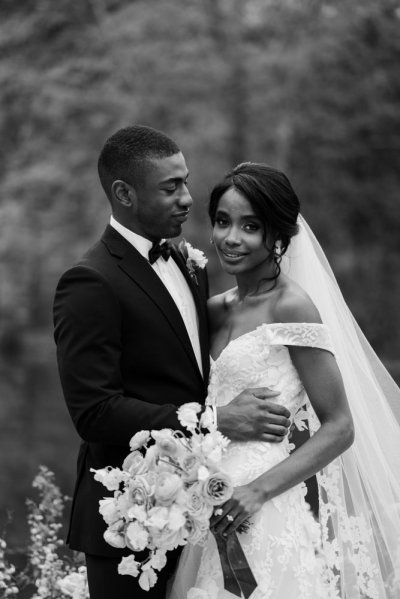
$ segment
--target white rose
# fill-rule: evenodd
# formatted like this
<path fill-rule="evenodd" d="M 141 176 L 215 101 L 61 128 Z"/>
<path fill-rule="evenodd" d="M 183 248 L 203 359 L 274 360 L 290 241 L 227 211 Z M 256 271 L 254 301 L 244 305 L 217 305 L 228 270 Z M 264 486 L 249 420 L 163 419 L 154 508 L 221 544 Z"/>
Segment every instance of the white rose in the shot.
<path fill-rule="evenodd" d="M 128 524 L 125 534 L 127 546 L 134 551 L 140 551 L 144 550 L 147 546 L 149 538 L 148 534 L 144 527 L 143 527 L 139 522 L 135 521 Z"/>
<path fill-rule="evenodd" d="M 195 429 L 198 424 L 198 419 L 197 415 L 202 409 L 199 403 L 192 402 L 184 404 L 178 408 L 177 413 L 178 419 L 182 426 L 191 431 Z"/>
<path fill-rule="evenodd" d="M 189 488 L 187 492 L 187 509 L 190 515 L 197 520 L 209 520 L 213 512 L 213 507 L 208 503 L 205 500 L 203 493 L 202 485 L 198 483 Z"/>
<path fill-rule="evenodd" d="M 150 438 L 150 432 L 145 430 L 142 430 L 133 435 L 129 443 L 131 451 L 133 451 L 140 448 L 144 446 Z"/>
<path fill-rule="evenodd" d="M 136 561 L 133 555 L 122 558 L 118 566 L 118 573 L 121 575 L 129 575 L 135 577 L 137 577 L 139 573 L 139 567 L 140 563 Z"/>
<path fill-rule="evenodd" d="M 169 522 L 168 515 L 168 511 L 167 507 L 154 507 L 149 510 L 147 519 L 146 523 L 148 527 L 154 528 L 158 530 L 162 530 Z"/>
<path fill-rule="evenodd" d="M 173 474 L 168 472 L 162 472 L 158 475 L 154 493 L 154 497 L 158 505 L 162 505 L 167 506 L 172 504 L 182 489 L 183 485 L 181 478 L 177 474 Z"/>
<path fill-rule="evenodd" d="M 198 249 L 193 247 L 189 242 L 186 242 L 186 246 L 188 254 L 188 259 L 195 263 L 199 268 L 204 269 L 208 261 L 208 259 L 207 259 L 202 251 Z"/>
<path fill-rule="evenodd" d="M 222 472 L 216 472 L 209 477 L 203 484 L 202 491 L 206 501 L 212 505 L 221 505 L 230 499 L 233 493 L 233 487 L 229 476 Z"/>

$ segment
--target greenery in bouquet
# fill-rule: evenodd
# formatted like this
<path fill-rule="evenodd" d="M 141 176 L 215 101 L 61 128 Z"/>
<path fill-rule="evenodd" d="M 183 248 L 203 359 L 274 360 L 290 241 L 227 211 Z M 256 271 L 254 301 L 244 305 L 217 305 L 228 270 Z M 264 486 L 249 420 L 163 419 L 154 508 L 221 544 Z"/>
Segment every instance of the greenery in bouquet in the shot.
<path fill-rule="evenodd" d="M 123 462 L 122 469 L 109 467 L 93 471 L 95 479 L 103 484 L 114 495 L 100 500 L 99 510 L 107 525 L 104 538 L 113 547 L 130 549 L 133 554 L 122 558 L 119 567 L 119 573 L 138 577 L 139 585 L 146 590 L 154 586 L 157 580 L 157 573 L 166 565 L 166 552 L 186 543 L 198 544 L 204 541 L 209 529 L 209 523 L 215 507 L 224 503 L 232 496 L 233 488 L 230 480 L 220 467 L 222 455 L 229 442 L 217 429 L 212 408 L 207 406 L 204 412 L 198 403 L 188 403 L 178 409 L 178 419 L 188 433 L 166 429 L 155 431 L 140 431 L 133 436 L 130 442 L 130 452 Z M 135 553 L 148 549 L 148 557 L 140 562 L 135 559 Z"/>

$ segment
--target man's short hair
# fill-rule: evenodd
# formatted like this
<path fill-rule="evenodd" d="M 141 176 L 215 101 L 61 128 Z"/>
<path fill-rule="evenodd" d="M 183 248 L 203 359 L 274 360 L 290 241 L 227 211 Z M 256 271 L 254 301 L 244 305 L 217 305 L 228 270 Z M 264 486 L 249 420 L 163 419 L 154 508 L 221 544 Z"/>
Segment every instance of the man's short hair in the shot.
<path fill-rule="evenodd" d="M 114 181 L 120 179 L 138 188 L 143 181 L 145 175 L 151 168 L 151 159 L 160 159 L 171 156 L 181 151 L 175 142 L 165 134 L 150 127 L 139 125 L 133 125 L 119 130 L 106 140 L 98 160 L 98 170 L 100 181 L 107 196 L 111 201 L 111 186 Z"/>

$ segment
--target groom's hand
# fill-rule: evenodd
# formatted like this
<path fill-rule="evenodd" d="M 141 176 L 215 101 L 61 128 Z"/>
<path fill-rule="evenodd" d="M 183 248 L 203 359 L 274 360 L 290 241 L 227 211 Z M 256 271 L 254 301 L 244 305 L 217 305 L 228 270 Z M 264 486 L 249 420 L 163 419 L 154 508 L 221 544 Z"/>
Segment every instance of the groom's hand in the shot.
<path fill-rule="evenodd" d="M 291 423 L 289 410 L 274 401 L 268 399 L 278 397 L 279 393 L 264 387 L 259 388 L 246 389 L 232 400 L 227 406 L 217 407 L 217 418 L 219 431 L 233 441 L 247 441 L 252 440 L 272 442 L 281 442 L 288 432 Z"/>

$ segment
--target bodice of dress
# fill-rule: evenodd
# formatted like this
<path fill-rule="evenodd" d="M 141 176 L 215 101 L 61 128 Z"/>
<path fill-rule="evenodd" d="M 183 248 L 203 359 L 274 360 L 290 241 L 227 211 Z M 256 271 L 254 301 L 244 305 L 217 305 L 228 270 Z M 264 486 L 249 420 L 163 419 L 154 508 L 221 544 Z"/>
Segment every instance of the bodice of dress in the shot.
<path fill-rule="evenodd" d="M 307 399 L 302 383 L 290 357 L 288 346 L 298 346 L 318 348 L 334 353 L 328 327 L 319 323 L 274 323 L 263 324 L 233 340 L 227 345 L 216 360 L 212 361 L 207 402 L 219 406 L 226 405 L 246 388 L 267 387 L 280 393 L 274 400 L 288 408 L 292 417 L 296 422 L 296 415 L 301 414 L 301 408 Z M 288 437 L 281 443 L 251 442 L 239 443 L 231 442 L 224 460 L 224 466 L 235 480 L 236 484 L 245 484 L 276 463 L 287 457 L 291 448 Z M 245 470 L 241 473 L 241 463 Z"/>

